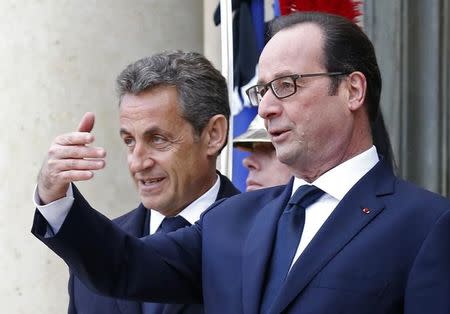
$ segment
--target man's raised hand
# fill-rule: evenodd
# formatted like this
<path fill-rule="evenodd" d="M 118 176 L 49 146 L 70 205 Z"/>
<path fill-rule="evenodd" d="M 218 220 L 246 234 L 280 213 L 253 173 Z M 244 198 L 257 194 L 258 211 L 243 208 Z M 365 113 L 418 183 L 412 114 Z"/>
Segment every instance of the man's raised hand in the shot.
<path fill-rule="evenodd" d="M 106 152 L 102 147 L 92 147 L 88 145 L 94 142 L 94 136 L 90 133 L 93 128 L 95 120 L 95 115 L 91 112 L 86 112 L 80 122 L 76 132 L 67 133 L 57 136 L 52 143 L 48 151 L 48 156 L 43 165 L 38 176 L 38 193 L 42 203 L 47 204 L 65 196 L 70 182 L 90 180 L 94 175 L 93 171 L 104 168 Z"/>

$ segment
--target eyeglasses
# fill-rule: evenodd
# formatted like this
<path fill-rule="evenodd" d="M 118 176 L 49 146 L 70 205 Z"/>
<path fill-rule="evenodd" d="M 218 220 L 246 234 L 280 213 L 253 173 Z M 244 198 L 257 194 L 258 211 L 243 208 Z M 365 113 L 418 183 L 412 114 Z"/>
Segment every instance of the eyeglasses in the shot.
<path fill-rule="evenodd" d="M 254 106 L 258 106 L 262 99 L 265 94 L 270 88 L 275 96 L 279 99 L 286 98 L 296 93 L 299 86 L 296 81 L 302 78 L 320 76 L 332 76 L 345 75 L 348 73 L 342 72 L 323 72 L 325 73 L 298 74 L 288 75 L 276 78 L 266 84 L 255 85 L 247 89 L 246 92 L 251 104 Z"/>

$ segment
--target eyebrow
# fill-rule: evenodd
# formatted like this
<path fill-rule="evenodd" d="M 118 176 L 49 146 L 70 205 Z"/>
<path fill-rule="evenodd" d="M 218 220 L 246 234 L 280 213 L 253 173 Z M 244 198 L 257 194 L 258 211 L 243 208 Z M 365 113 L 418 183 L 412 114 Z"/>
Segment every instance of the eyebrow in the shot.
<path fill-rule="evenodd" d="M 268 80 L 271 81 L 280 77 L 292 75 L 296 74 L 295 73 L 290 71 L 283 71 L 275 73 L 275 74 L 272 79 Z M 257 85 L 264 85 L 268 83 L 261 81 L 260 81 L 258 78 Z"/>
<path fill-rule="evenodd" d="M 122 128 L 120 128 L 119 133 L 121 135 L 129 134 L 129 133 L 126 129 Z"/>
<path fill-rule="evenodd" d="M 154 135 L 155 133 L 159 133 L 164 136 L 169 136 L 170 134 L 166 131 L 165 131 L 158 127 L 150 127 L 144 131 L 143 136 L 146 137 Z M 129 135 L 131 134 L 128 130 L 124 128 L 120 128 L 120 132 L 119 130 L 120 136 Z"/>

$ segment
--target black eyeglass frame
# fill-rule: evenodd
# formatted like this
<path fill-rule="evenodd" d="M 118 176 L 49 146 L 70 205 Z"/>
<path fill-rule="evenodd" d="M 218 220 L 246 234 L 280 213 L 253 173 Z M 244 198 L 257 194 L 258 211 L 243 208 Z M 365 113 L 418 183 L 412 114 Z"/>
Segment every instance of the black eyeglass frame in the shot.
<path fill-rule="evenodd" d="M 298 74 L 294 74 L 278 77 L 265 84 L 259 84 L 249 87 L 246 91 L 247 97 L 249 98 L 251 105 L 255 106 L 259 106 L 260 100 L 265 95 L 262 95 L 258 92 L 255 91 L 255 95 L 259 96 L 257 103 L 258 104 L 254 104 L 250 95 L 251 91 L 259 87 L 263 87 L 267 93 L 268 87 L 277 99 L 283 99 L 289 97 L 293 95 L 297 92 L 297 87 L 301 87 L 296 84 L 297 79 L 303 78 L 321 76 L 332 76 L 347 75 L 347 72 L 322 72 L 320 73 Z M 283 96 L 279 96 L 275 90 L 272 85 L 274 81 L 280 80 L 284 78 L 291 78 L 294 84 L 294 88 L 293 92 L 287 95 Z"/>

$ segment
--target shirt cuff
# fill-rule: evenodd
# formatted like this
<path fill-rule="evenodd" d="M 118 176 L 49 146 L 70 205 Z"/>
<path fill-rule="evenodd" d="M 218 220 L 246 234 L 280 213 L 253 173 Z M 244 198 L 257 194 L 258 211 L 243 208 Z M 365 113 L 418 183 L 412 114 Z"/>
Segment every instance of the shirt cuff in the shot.
<path fill-rule="evenodd" d="M 34 204 L 37 209 L 47 221 L 51 230 L 47 230 L 46 236 L 52 236 L 58 233 L 68 214 L 72 206 L 74 201 L 72 184 L 70 184 L 68 189 L 66 192 L 66 196 L 62 198 L 45 205 L 41 205 L 41 201 L 38 194 L 36 185 L 34 192 Z"/>

